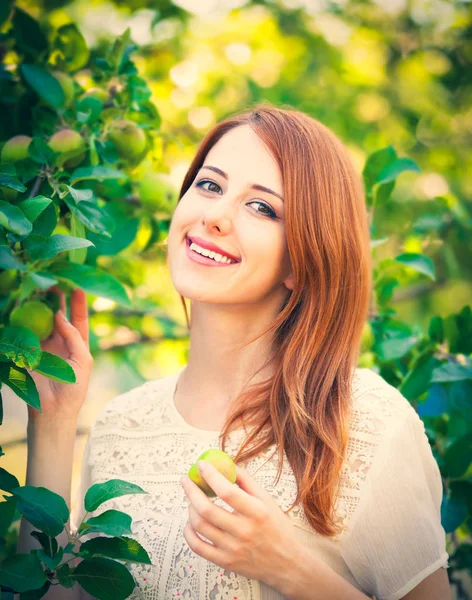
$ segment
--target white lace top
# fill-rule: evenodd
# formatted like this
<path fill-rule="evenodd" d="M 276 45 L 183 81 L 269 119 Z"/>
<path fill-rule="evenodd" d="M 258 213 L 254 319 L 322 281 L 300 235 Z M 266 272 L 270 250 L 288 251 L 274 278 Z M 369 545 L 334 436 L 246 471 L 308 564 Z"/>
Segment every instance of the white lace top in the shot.
<path fill-rule="evenodd" d="M 302 507 L 298 506 L 289 513 L 297 535 L 306 548 L 361 591 L 380 600 L 399 600 L 439 567 L 448 568 L 445 533 L 440 520 L 442 480 L 421 420 L 406 398 L 379 375 L 368 369 L 356 369 L 352 389 L 351 431 L 336 509 L 343 531 L 334 538 L 321 536 L 310 527 Z M 174 374 L 147 382 L 115 397 L 104 406 L 90 430 L 83 459 L 81 481 L 71 516 L 71 530 L 76 531 L 84 514 L 83 499 L 89 485 L 116 478 L 132 482 L 142 487 L 148 494 L 127 495 L 104 502 L 90 517 L 112 508 L 131 514 L 133 535 L 147 550 L 153 566 L 125 563 L 138 584 L 130 599 L 161 600 L 280 600 L 284 597 L 273 588 L 224 569 L 194 553 L 182 534 L 188 519 L 188 501 L 179 482 L 204 449 L 219 447 L 218 432 L 198 429 L 187 423 L 175 407 L 173 396 L 181 368 Z M 291 506 L 296 496 L 296 483 L 286 457 L 281 476 L 276 486 L 277 454 L 270 460 L 274 445 L 264 454 L 248 462 L 244 468 L 272 495 L 284 511 Z M 227 452 L 234 456 L 243 439 L 244 429 L 231 433 Z M 233 510 L 218 497 L 213 501 L 227 510 Z"/>

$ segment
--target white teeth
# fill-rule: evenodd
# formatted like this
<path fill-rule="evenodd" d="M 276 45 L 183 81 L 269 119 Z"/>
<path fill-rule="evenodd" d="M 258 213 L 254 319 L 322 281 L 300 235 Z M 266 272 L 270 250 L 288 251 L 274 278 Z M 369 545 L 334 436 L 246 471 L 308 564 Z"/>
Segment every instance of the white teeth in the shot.
<path fill-rule="evenodd" d="M 202 255 L 221 263 L 230 264 L 235 262 L 227 257 L 213 251 L 210 251 L 199 246 L 192 241 L 190 244 L 190 249 Z"/>

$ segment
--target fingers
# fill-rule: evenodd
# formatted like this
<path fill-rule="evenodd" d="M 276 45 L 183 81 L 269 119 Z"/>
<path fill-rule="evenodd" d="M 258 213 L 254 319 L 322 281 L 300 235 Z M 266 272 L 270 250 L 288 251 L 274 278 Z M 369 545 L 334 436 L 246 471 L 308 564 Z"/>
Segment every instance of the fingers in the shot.
<path fill-rule="evenodd" d="M 89 332 L 88 311 L 86 295 L 85 291 L 80 288 L 73 290 L 71 297 L 71 323 L 79 332 L 87 347 L 89 346 Z"/>
<path fill-rule="evenodd" d="M 58 332 L 62 337 L 69 353 L 70 359 L 79 364 L 83 364 L 88 354 L 86 346 L 84 345 L 84 341 L 80 333 L 67 319 L 64 313 L 58 310 L 55 314 L 55 326 Z"/>

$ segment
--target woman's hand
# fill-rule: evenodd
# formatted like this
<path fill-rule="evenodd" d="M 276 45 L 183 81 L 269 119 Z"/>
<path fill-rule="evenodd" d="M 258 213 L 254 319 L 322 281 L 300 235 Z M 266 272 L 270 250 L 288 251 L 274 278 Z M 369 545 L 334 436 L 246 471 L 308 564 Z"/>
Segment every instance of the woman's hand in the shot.
<path fill-rule="evenodd" d="M 88 311 L 85 291 L 79 288 L 72 291 L 70 303 L 70 322 L 66 317 L 66 301 L 64 293 L 58 287 L 53 287 L 48 290 L 56 292 L 60 298 L 60 311 L 55 312 L 54 321 L 54 329 L 50 336 L 40 342 L 41 350 L 60 356 L 73 368 L 76 376 L 76 382 L 68 384 L 55 381 L 28 369 L 28 372 L 34 380 L 39 393 L 42 413 L 28 405 L 29 422 L 35 424 L 63 418 L 76 420 L 86 397 L 91 372 L 93 365 L 93 358 L 89 350 L 89 338 Z"/>
<path fill-rule="evenodd" d="M 296 538 L 294 526 L 269 493 L 263 488 L 243 469 L 236 465 L 237 485 L 230 482 L 212 465 L 206 461 L 199 461 L 198 466 L 203 477 L 218 496 L 235 510 L 231 512 L 214 504 L 198 486 L 186 476 L 181 482 L 189 502 L 189 519 L 184 530 L 184 536 L 190 548 L 198 555 L 224 568 L 246 577 L 262 581 L 268 585 L 277 589 L 281 588 L 285 570 L 300 554 L 300 543 Z M 197 532 L 212 542 L 208 543 L 198 536 Z"/>

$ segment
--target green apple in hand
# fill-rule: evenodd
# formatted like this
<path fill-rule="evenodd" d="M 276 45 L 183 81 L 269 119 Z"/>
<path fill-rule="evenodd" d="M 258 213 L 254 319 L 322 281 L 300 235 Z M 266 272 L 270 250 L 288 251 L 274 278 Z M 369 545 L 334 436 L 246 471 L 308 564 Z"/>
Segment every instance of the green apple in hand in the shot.
<path fill-rule="evenodd" d="M 200 473 L 197 465 L 198 461 L 203 460 L 210 463 L 223 475 L 232 483 L 236 483 L 236 467 L 231 457 L 225 452 L 218 449 L 209 449 L 201 454 L 195 463 L 190 468 L 188 472 L 188 477 L 201 488 L 204 493 L 209 497 L 215 497 L 216 495 Z"/>

